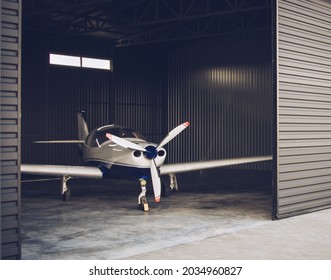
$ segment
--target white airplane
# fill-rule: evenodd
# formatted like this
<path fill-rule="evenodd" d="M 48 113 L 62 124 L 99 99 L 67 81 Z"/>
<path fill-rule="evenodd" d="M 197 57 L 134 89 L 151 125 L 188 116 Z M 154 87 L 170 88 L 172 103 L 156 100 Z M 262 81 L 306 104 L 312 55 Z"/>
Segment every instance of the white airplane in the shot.
<path fill-rule="evenodd" d="M 144 211 L 149 211 L 149 208 L 146 197 L 146 180 L 151 177 L 155 200 L 160 203 L 161 191 L 161 184 L 160 175 L 164 175 L 168 174 L 170 178 L 170 189 L 178 189 L 177 182 L 175 174 L 178 173 L 234 165 L 272 160 L 271 156 L 224 159 L 207 161 L 168 164 L 164 164 L 166 157 L 166 151 L 163 147 L 190 125 L 189 122 L 185 122 L 172 130 L 169 133 L 159 144 L 150 143 L 138 132 L 132 129 L 115 125 L 106 125 L 89 132 L 85 117 L 85 112 L 78 112 L 78 136 L 79 140 L 36 141 L 36 143 L 69 143 L 79 144 L 83 156 L 84 166 L 49 165 L 35 164 L 21 164 L 21 173 L 26 174 L 45 175 L 58 176 L 62 177 L 62 196 L 64 200 L 70 199 L 70 189 L 66 182 L 72 178 L 109 178 L 126 179 L 130 176 L 139 179 L 141 188 L 141 192 L 138 197 L 138 207 Z"/>

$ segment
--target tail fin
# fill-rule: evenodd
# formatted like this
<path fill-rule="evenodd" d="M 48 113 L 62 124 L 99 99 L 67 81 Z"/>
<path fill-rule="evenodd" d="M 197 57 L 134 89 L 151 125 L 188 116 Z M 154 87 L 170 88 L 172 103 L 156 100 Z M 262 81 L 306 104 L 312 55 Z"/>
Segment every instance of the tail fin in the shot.
<path fill-rule="evenodd" d="M 85 111 L 81 111 L 80 113 L 79 111 L 77 115 L 78 119 L 78 139 L 84 141 L 88 135 L 89 133 L 88 127 L 86 121 L 86 113 Z"/>

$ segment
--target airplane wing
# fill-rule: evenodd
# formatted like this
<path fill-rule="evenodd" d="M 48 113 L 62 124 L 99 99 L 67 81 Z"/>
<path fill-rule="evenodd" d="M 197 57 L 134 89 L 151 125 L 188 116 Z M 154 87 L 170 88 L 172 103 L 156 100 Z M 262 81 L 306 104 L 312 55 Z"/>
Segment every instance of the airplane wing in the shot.
<path fill-rule="evenodd" d="M 30 164 L 21 164 L 21 172 L 25 174 L 41 175 L 60 176 L 78 177 L 85 178 L 102 178 L 103 176 L 101 171 L 99 168 L 90 166 L 76 166 L 54 165 L 31 164 Z"/>
<path fill-rule="evenodd" d="M 31 164 L 21 164 L 21 172 L 25 174 L 43 175 L 60 176 L 65 176 L 87 178 L 102 178 L 103 176 L 101 171 L 99 168 L 91 166 L 77 166 L 55 165 Z M 164 175 L 174 173 L 180 173 L 214 168 L 234 165 L 264 161 L 272 160 L 272 156 L 263 156 L 259 157 L 255 157 L 235 158 L 215 160 L 207 161 L 193 162 L 181 163 L 165 164 L 159 167 L 160 175 Z"/>
<path fill-rule="evenodd" d="M 162 165 L 159 169 L 161 175 L 169 174 L 174 173 L 180 173 L 199 170 L 208 169 L 214 168 L 241 164 L 258 162 L 263 161 L 267 161 L 272 160 L 272 156 L 262 156 L 260 157 L 255 157 L 235 158 L 225 159 L 206 161 L 194 162 L 180 163 L 166 164 Z"/>
<path fill-rule="evenodd" d="M 83 140 L 47 140 L 45 141 L 34 141 L 34 143 L 41 144 L 84 144 L 85 141 Z"/>

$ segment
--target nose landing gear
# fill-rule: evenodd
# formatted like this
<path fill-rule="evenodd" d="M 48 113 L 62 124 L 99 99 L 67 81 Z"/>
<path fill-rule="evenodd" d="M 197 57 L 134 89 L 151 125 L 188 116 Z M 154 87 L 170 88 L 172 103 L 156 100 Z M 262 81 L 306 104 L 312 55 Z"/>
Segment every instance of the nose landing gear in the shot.
<path fill-rule="evenodd" d="M 141 192 L 138 197 L 138 203 L 139 209 L 145 212 L 148 212 L 149 210 L 149 208 L 146 196 L 146 185 L 147 183 L 145 179 L 141 178 L 140 180 L 139 178 L 141 188 Z"/>
<path fill-rule="evenodd" d="M 149 212 L 149 207 L 146 196 L 146 192 L 147 192 L 146 188 L 147 182 L 145 178 L 141 178 L 139 179 L 141 188 L 141 192 L 138 197 L 138 205 L 139 209 L 145 212 Z M 169 174 L 169 185 L 167 186 L 164 184 L 162 184 L 162 196 L 168 196 L 169 191 L 176 190 L 178 191 L 178 186 L 176 176 L 175 174 Z"/>

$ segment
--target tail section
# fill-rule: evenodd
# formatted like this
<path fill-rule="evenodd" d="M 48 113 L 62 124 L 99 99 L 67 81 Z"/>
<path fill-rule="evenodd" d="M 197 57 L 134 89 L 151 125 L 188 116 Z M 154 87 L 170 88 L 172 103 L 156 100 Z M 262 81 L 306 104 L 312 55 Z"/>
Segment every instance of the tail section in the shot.
<path fill-rule="evenodd" d="M 78 112 L 77 116 L 78 118 L 78 139 L 84 141 L 88 135 L 89 133 L 88 127 L 86 121 L 86 113 L 85 111 L 80 111 L 82 112 Z"/>

